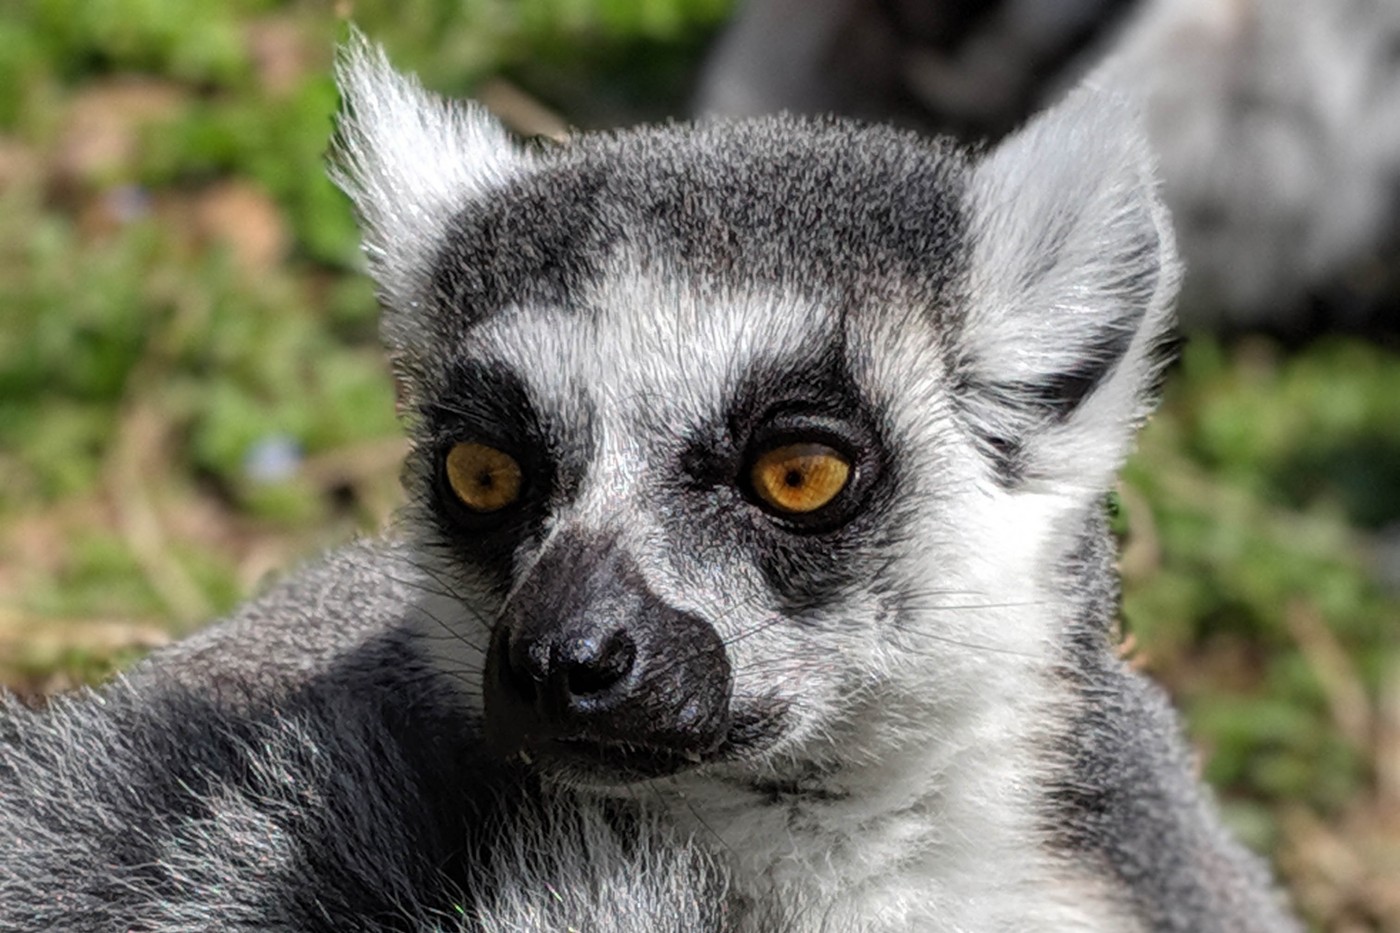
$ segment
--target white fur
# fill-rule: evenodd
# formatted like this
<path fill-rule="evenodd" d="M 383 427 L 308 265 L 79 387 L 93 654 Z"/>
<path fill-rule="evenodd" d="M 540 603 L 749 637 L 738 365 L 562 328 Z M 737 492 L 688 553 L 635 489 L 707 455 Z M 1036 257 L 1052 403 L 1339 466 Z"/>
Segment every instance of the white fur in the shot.
<path fill-rule="evenodd" d="M 447 99 L 426 90 L 415 77 L 394 71 L 381 47 L 371 44 L 358 30 L 352 30 L 349 41 L 341 48 L 336 77 L 344 99 L 330 168 L 333 179 L 355 203 L 362 222 L 365 252 L 387 306 L 401 312 L 420 306 L 427 299 L 427 274 L 451 217 L 474 199 L 528 168 L 529 159 L 513 144 L 503 127 L 478 102 Z"/>
<path fill-rule="evenodd" d="M 1149 0 L 1114 40 L 1093 76 L 1102 86 L 1134 89 L 1146 99 L 1149 130 L 1161 162 L 1167 200 L 1181 225 L 1181 240 L 1189 271 L 1182 308 L 1188 324 L 1235 323 L 1285 325 L 1307 305 L 1300 298 L 1308 287 L 1327 282 L 1385 242 L 1397 221 L 1392 192 L 1400 157 L 1400 82 L 1392 49 L 1400 26 L 1400 4 L 1376 0 Z"/>
<path fill-rule="evenodd" d="M 967 365 L 998 383 L 1037 385 L 1050 375 L 1072 370 L 1101 336 L 1120 334 L 1131 340 L 1127 355 L 1064 424 L 1050 428 L 1030 452 L 1029 476 L 1082 485 L 1093 496 L 1106 489 L 1126 457 L 1135 430 L 1152 406 L 1142 387 L 1152 382 L 1163 361 L 1152 356 L 1155 342 L 1170 329 L 1179 271 L 1170 224 L 1155 191 L 1153 164 L 1136 111 L 1125 100 L 1084 87 L 999 146 L 977 168 L 973 181 L 974 253 L 966 345 Z M 993 423 L 1005 409 L 1005 397 L 988 400 L 980 410 Z"/>

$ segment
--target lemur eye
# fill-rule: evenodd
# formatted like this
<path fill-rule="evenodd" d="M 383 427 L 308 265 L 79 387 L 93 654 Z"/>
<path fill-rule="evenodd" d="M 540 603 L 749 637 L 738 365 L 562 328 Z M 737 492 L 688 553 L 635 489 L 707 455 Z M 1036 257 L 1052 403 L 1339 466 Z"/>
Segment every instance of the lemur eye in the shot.
<path fill-rule="evenodd" d="M 458 443 L 448 451 L 445 463 L 447 479 L 454 493 L 461 503 L 474 512 L 483 513 L 495 512 L 512 504 L 519 498 L 523 482 L 523 472 L 518 462 L 510 455 L 498 449 L 479 443 Z"/>
<path fill-rule="evenodd" d="M 820 443 L 797 443 L 776 447 L 761 454 L 754 463 L 750 476 L 754 492 L 762 502 L 780 514 L 800 514 L 813 512 L 832 502 L 848 484 L 852 473 L 851 462 L 837 450 Z"/>

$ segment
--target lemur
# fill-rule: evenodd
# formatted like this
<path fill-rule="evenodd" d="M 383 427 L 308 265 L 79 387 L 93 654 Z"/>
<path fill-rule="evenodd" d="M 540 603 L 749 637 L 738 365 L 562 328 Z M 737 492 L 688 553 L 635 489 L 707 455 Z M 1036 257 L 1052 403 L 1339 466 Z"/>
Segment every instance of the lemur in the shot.
<path fill-rule="evenodd" d="M 158 652 L 117 683 L 35 713 L 10 705 L 0 726 L 0 929 L 1119 931 L 1295 931 L 1264 868 L 1223 829 L 1162 692 L 1118 658 L 1112 636 L 1118 585 L 1104 501 L 1163 373 L 1179 268 L 1145 140 L 1128 103 L 1081 89 L 988 152 L 846 120 L 775 117 L 586 134 L 553 149 L 521 147 L 480 106 L 434 96 L 358 35 L 344 49 L 334 175 L 357 207 L 413 445 L 404 472 L 409 504 L 388 537 L 347 547 L 293 576 L 221 624 Z"/>

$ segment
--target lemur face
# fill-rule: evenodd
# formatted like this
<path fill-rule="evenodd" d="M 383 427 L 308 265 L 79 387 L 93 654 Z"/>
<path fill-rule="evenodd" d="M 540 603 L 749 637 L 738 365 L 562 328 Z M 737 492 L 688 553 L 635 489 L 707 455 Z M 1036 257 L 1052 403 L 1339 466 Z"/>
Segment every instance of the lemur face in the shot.
<path fill-rule="evenodd" d="M 525 753 L 564 779 L 611 786 L 697 768 L 759 771 L 873 755 L 863 723 L 914 717 L 953 715 L 1006 656 L 1044 657 L 1053 626 L 1036 613 L 1066 521 L 1101 498 L 1143 412 L 1174 283 L 1174 260 L 1136 135 L 1091 120 L 1114 108 L 1069 105 L 980 160 L 894 130 L 783 119 L 643 130 L 581 139 L 551 152 L 520 152 L 480 110 L 431 97 L 359 42 L 344 60 L 339 180 L 358 204 L 385 308 L 385 329 L 411 411 L 410 524 L 440 598 L 429 615 L 443 665 L 479 694 L 487 730 L 505 753 Z"/>
<path fill-rule="evenodd" d="M 892 630 L 910 598 L 927 603 L 938 578 L 903 560 L 932 499 L 918 480 L 957 443 L 946 401 L 929 392 L 925 425 L 907 425 L 887 407 L 893 386 L 879 384 L 878 362 L 847 350 L 872 340 L 862 309 L 772 293 L 723 294 L 678 267 L 644 269 L 641 259 L 618 264 L 556 306 L 502 307 L 465 328 L 439 392 L 422 407 L 424 431 L 414 460 L 420 501 L 435 550 L 471 567 L 476 586 L 495 595 L 485 613 L 492 621 L 483 682 L 487 726 L 504 747 L 581 772 L 607 768 L 647 777 L 708 761 L 753 758 L 785 743 L 820 706 L 866 688 L 872 675 L 867 648 Z"/>

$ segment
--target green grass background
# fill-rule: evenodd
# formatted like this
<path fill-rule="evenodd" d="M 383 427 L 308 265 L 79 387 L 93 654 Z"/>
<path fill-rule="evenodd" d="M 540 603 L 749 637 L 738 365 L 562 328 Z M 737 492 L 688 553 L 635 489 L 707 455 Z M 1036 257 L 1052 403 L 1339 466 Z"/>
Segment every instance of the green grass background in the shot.
<path fill-rule="evenodd" d="M 436 89 L 464 95 L 502 78 L 582 127 L 679 114 L 701 53 L 729 12 L 729 0 L 428 0 L 322 3 L 257 0 L 11 0 L 0 6 L 0 683 L 36 695 L 91 681 L 231 607 L 277 567 L 385 521 L 397 502 L 398 437 L 392 388 L 376 342 L 373 291 L 362 275 L 351 211 L 321 171 L 336 96 L 330 77 L 331 51 L 349 16 Z M 1400 374 L 1393 345 L 1335 336 L 1287 350 L 1259 336 L 1225 340 L 1196 335 L 1189 343 L 1118 493 L 1129 650 L 1168 686 L 1187 714 L 1205 775 L 1219 788 L 1234 826 L 1277 864 L 1312 922 L 1328 930 L 1400 930 Z M 291 446 L 299 468 L 275 482 L 256 477 L 255 455 Z"/>

